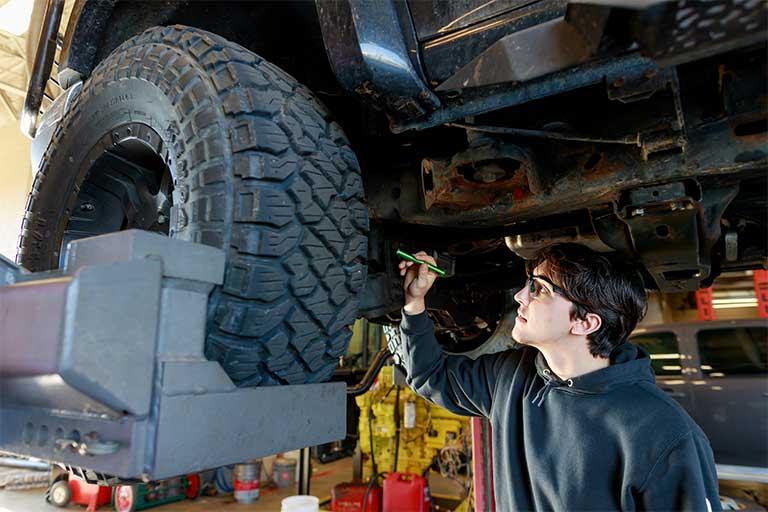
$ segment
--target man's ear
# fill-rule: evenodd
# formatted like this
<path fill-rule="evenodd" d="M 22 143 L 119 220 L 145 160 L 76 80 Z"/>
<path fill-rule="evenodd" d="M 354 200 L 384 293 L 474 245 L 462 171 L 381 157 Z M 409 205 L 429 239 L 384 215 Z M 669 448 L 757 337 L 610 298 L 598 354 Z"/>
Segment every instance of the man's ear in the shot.
<path fill-rule="evenodd" d="M 599 330 L 602 324 L 602 320 L 599 315 L 592 313 L 587 313 L 585 318 L 574 321 L 571 328 L 571 334 L 578 335 L 582 335 L 586 336 Z"/>

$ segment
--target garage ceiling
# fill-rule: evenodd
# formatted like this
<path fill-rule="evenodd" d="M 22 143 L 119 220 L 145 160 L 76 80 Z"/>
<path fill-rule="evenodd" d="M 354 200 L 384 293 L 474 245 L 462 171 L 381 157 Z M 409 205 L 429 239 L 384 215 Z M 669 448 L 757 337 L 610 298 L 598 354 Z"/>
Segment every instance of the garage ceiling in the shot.
<path fill-rule="evenodd" d="M 28 82 L 33 53 L 37 44 L 46 4 L 45 0 L 0 0 L 0 126 L 10 123 L 18 125 Z M 62 37 L 73 5 L 73 0 L 65 0 L 64 14 L 60 30 Z M 44 100 L 44 108 L 50 100 Z M 57 73 L 54 64 L 54 79 Z"/>
<path fill-rule="evenodd" d="M 29 75 L 26 60 L 26 35 L 19 36 L 0 30 L 0 109 L 6 121 L 12 121 L 18 124 Z"/>

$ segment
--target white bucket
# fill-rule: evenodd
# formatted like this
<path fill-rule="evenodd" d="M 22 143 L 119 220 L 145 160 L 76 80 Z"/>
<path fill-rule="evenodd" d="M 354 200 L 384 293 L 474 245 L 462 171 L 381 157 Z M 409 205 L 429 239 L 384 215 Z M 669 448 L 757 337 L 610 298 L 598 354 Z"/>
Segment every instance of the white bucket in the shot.
<path fill-rule="evenodd" d="M 319 500 L 317 497 L 306 495 L 295 495 L 297 496 L 292 496 L 282 499 L 281 504 L 281 512 L 319 512 Z"/>

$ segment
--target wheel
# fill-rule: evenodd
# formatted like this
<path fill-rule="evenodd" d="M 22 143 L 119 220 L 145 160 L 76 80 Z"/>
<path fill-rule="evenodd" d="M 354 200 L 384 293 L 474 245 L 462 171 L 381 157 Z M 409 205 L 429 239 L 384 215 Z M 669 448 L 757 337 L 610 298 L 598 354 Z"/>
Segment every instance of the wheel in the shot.
<path fill-rule="evenodd" d="M 188 481 L 189 485 L 185 489 L 184 493 L 187 499 L 193 500 L 199 497 L 201 490 L 201 480 L 199 474 L 191 474 L 186 476 L 186 480 Z"/>
<path fill-rule="evenodd" d="M 131 485 L 118 485 L 114 488 L 112 497 L 113 507 L 116 512 L 135 512 L 138 499 L 138 485 L 133 484 Z"/>
<path fill-rule="evenodd" d="M 213 34 L 184 26 L 153 28 L 123 43 L 93 71 L 55 132 L 35 178 L 22 227 L 18 261 L 34 271 L 56 268 L 67 241 L 135 227 L 222 248 L 228 253 L 225 282 L 210 297 L 205 351 L 207 358 L 218 361 L 239 386 L 311 383 L 328 380 L 348 345 L 366 272 L 368 219 L 358 161 L 342 131 L 312 94 L 283 71 L 243 48 Z"/>
<path fill-rule="evenodd" d="M 72 493 L 67 480 L 59 480 L 54 482 L 49 489 L 47 497 L 49 502 L 54 505 L 62 508 L 67 507 L 71 500 Z"/>

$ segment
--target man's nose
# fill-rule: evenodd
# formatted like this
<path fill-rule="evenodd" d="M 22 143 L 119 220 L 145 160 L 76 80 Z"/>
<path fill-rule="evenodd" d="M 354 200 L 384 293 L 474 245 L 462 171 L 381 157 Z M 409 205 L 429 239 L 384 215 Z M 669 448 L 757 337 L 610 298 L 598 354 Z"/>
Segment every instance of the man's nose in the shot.
<path fill-rule="evenodd" d="M 514 296 L 514 300 L 516 301 L 521 305 L 527 305 L 529 300 L 527 286 L 523 286 Z"/>

